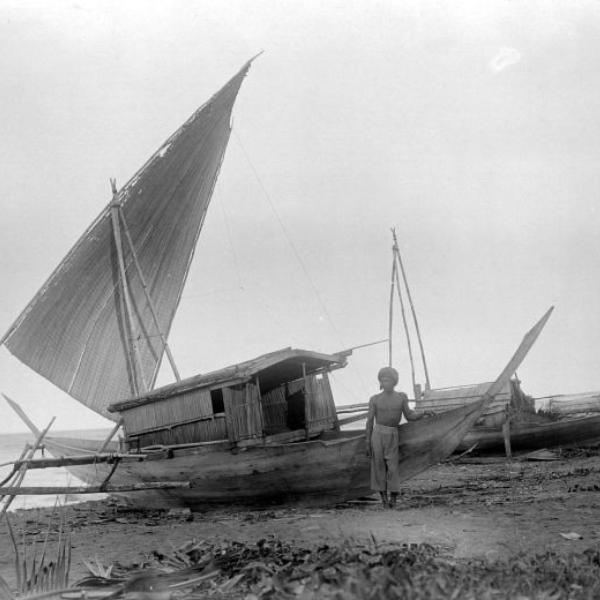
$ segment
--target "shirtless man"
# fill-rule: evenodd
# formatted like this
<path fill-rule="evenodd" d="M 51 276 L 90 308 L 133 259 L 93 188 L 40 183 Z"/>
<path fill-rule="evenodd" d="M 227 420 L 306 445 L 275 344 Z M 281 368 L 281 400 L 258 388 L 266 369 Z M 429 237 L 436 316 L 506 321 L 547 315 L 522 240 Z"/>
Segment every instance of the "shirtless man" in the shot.
<path fill-rule="evenodd" d="M 369 402 L 369 409 L 366 427 L 366 449 L 367 455 L 371 460 L 371 489 L 379 492 L 384 506 L 394 508 L 400 488 L 399 473 L 399 445 L 398 428 L 402 415 L 409 421 L 419 420 L 425 416 L 430 416 L 435 413 L 413 411 L 409 408 L 407 395 L 402 392 L 398 392 L 393 389 L 398 382 L 398 374 L 396 370 L 390 367 L 383 367 L 378 374 L 378 378 L 382 392 L 372 397 Z"/>

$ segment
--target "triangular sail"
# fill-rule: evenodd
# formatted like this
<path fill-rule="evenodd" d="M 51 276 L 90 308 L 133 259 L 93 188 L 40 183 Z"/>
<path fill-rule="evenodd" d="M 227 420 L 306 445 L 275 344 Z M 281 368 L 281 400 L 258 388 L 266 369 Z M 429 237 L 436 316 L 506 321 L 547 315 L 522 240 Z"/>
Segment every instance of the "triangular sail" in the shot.
<path fill-rule="evenodd" d="M 2 341 L 17 358 L 91 409 L 109 418 L 116 418 L 105 410 L 108 404 L 134 395 L 136 389 L 132 380 L 131 331 L 137 332 L 139 377 L 148 389 L 153 386 L 164 350 L 162 335 L 168 334 L 183 288 L 192 256 L 210 200 L 230 134 L 231 111 L 241 84 L 250 66 L 250 62 L 170 137 L 102 212 L 67 255 L 6 334 Z M 111 221 L 111 206 L 118 203 L 122 227 L 121 247 L 133 317 L 131 325 L 124 312 L 114 225 Z M 151 311 L 148 295 L 154 308 L 158 329 Z M 128 237 L 132 240 L 135 255 L 130 247 Z"/>

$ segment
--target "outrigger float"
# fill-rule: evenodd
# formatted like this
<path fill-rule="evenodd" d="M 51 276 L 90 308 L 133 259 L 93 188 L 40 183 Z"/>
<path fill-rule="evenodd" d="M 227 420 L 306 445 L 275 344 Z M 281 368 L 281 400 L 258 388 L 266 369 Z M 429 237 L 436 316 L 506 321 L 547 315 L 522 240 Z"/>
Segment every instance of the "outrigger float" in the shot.
<path fill-rule="evenodd" d="M 146 507 L 184 506 L 197 509 L 209 503 L 239 503 L 289 502 L 303 504 L 328 504 L 370 494 L 364 430 L 341 430 L 329 380 L 331 371 L 345 367 L 350 351 L 331 354 L 286 348 L 216 371 L 181 379 L 167 341 L 230 135 L 231 112 L 240 87 L 250 67 L 250 60 L 234 77 L 171 136 L 120 191 L 113 180 L 113 198 L 85 232 L 1 340 L 14 356 L 90 409 L 114 421 L 115 426 L 104 442 L 47 436 L 12 402 L 36 437 L 36 444 L 13 465 L 13 472 L 1 483 L 0 494 L 10 498 L 19 493 L 116 493 Z M 549 317 L 550 310 L 527 335 L 501 375 L 473 402 L 438 416 L 401 426 L 400 474 L 406 480 L 451 454 L 525 357 Z M 33 490 L 21 486 L 27 469 L 64 467 L 87 485 Z M 163 356 L 169 360 L 176 382 L 155 389 L 156 376 Z M 54 458 L 33 458 L 33 453 L 41 444 Z M 121 440 L 112 440 L 122 428 Z"/>

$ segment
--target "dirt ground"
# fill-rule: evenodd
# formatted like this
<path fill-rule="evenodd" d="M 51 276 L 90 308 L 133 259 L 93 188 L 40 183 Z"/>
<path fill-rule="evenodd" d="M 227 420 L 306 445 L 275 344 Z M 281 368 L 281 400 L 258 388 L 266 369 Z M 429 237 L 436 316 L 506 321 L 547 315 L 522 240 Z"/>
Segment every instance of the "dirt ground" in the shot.
<path fill-rule="evenodd" d="M 70 505 L 65 510 L 72 534 L 73 559 L 70 581 L 75 581 L 88 574 L 83 560 L 98 562 L 106 566 L 115 563 L 130 567 L 139 566 L 152 551 L 167 553 L 191 540 L 203 540 L 218 543 L 236 541 L 250 543 L 271 536 L 308 547 L 347 540 L 404 543 L 429 543 L 456 558 L 475 557 L 488 559 L 507 558 L 521 552 L 536 554 L 552 550 L 559 553 L 578 553 L 600 547 L 600 457 L 580 454 L 554 461 L 537 461 L 490 459 L 486 462 L 465 459 L 439 465 L 407 482 L 396 509 L 383 509 L 374 499 L 309 510 L 276 506 L 261 510 L 246 510 L 242 507 L 222 507 L 188 515 L 133 511 L 109 501 Z M 44 539 L 50 520 L 50 509 L 34 509 L 10 513 L 11 522 L 20 542 Z M 14 552 L 4 520 L 0 525 L 0 572 L 10 585 L 15 584 Z M 50 541 L 58 538 L 55 524 L 51 529 Z"/>

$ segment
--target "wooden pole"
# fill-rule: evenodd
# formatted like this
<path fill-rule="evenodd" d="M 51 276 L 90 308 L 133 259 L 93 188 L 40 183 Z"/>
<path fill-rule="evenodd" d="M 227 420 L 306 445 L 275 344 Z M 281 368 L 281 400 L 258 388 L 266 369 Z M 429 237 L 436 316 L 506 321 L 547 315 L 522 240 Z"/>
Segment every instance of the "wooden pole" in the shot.
<path fill-rule="evenodd" d="M 28 417 L 22 409 L 19 404 L 12 400 L 6 395 L 3 392 L 2 395 L 10 406 L 23 421 L 35 436 L 40 436 L 40 431 L 32 421 Z"/>
<path fill-rule="evenodd" d="M 368 411 L 366 412 L 341 419 L 338 421 L 338 425 L 341 426 L 364 419 L 366 419 L 368 415 Z"/>
<path fill-rule="evenodd" d="M 305 438 L 308 440 L 310 436 L 310 424 L 311 416 L 310 405 L 311 399 L 310 397 L 312 392 L 309 389 L 309 383 L 306 371 L 306 365 L 303 361 L 302 366 L 302 374 L 304 383 L 305 423 Z"/>
<path fill-rule="evenodd" d="M 141 282 L 144 293 L 153 318 L 153 321 L 163 346 L 163 349 L 168 359 L 174 375 L 178 382 L 181 378 L 177 368 L 167 340 L 160 327 L 155 309 L 154 304 L 149 294 L 148 287 L 139 262 L 135 248 L 122 210 L 118 210 L 122 222 L 124 231 L 134 260 L 134 264 Z M 155 379 L 158 369 L 157 369 L 153 379 Z"/>
<path fill-rule="evenodd" d="M 506 457 L 510 459 L 512 456 L 512 452 L 510 434 L 510 420 L 511 419 L 507 418 L 502 427 L 502 431 L 504 439 Z"/>
<path fill-rule="evenodd" d="M 484 403 L 491 401 L 501 390 L 522 362 L 542 331 L 554 308 L 553 305 L 524 337 L 521 343 L 499 376 L 490 386 L 482 396 Z"/>
<path fill-rule="evenodd" d="M 109 434 L 104 441 L 98 451 L 100 454 L 104 452 L 108 446 L 108 445 L 123 423 L 123 418 L 120 418 L 118 422 L 114 425 L 113 429 L 109 433 Z"/>
<path fill-rule="evenodd" d="M 140 394 L 140 381 L 146 392 L 147 388 L 143 378 L 141 357 L 137 341 L 137 336 L 133 314 L 132 306 L 127 279 L 120 231 L 119 216 L 120 205 L 118 201 L 118 194 L 116 186 L 116 180 L 111 179 L 111 183 L 113 195 L 113 200 L 111 206 L 111 218 L 116 247 L 121 286 L 122 299 L 126 314 L 124 315 L 126 319 L 129 332 L 128 354 L 131 369 L 133 393 L 136 396 Z"/>
<path fill-rule="evenodd" d="M 396 233 L 394 229 L 392 230 L 394 242 L 395 253 L 397 257 L 411 309 L 416 332 L 420 349 L 426 382 L 425 384 L 426 390 L 430 390 L 431 388 L 428 370 L 425 355 L 422 339 L 414 305 L 411 294 L 401 256 L 397 243 Z"/>
<path fill-rule="evenodd" d="M 76 494 L 113 493 L 141 491 L 156 489 L 167 489 L 190 488 L 192 484 L 188 481 L 175 481 L 171 482 L 155 482 L 135 483 L 123 485 L 109 485 L 103 488 L 101 485 L 95 486 L 53 486 L 43 487 L 39 486 L 33 487 L 6 487 L 0 488 L 0 494 L 14 497 L 18 495 L 43 495 Z"/>
<path fill-rule="evenodd" d="M 389 307 L 388 330 L 388 366 L 392 367 L 393 357 L 393 311 L 394 289 L 396 278 L 396 268 L 397 268 L 395 255 L 394 253 L 393 258 L 390 285 Z"/>
<path fill-rule="evenodd" d="M 28 469 L 39 469 L 86 465 L 93 464 L 120 462 L 140 462 L 146 459 L 147 454 L 114 454 L 113 453 L 100 455 L 77 455 L 61 457 L 47 457 L 35 459 L 20 459 L 12 463 L 18 467 L 26 465 Z"/>
<path fill-rule="evenodd" d="M 355 350 L 364 348 L 380 344 L 389 342 L 389 338 L 384 339 L 372 342 L 362 344 L 348 348 L 343 350 L 337 351 L 332 354 L 336 355 L 341 355 L 345 357 L 347 355 L 351 355 Z M 332 369 L 327 369 L 330 370 Z"/>
<path fill-rule="evenodd" d="M 347 405 L 336 407 L 337 414 L 341 414 L 360 411 L 368 410 L 369 403 L 358 403 L 360 404 Z"/>
<path fill-rule="evenodd" d="M 417 399 L 417 385 L 416 381 L 414 361 L 411 338 L 406 317 L 404 302 L 399 279 L 398 271 L 396 268 L 396 287 L 401 309 L 402 320 L 407 342 L 407 347 L 409 355 L 412 382 L 415 399 Z"/>
<path fill-rule="evenodd" d="M 56 417 L 53 416 L 46 428 L 40 432 L 34 444 L 26 455 L 26 458 L 30 459 L 34 455 L 50 428 L 54 422 Z M 8 497 L 4 504 L 0 510 L 0 517 L 4 516 L 15 498 L 16 494 L 6 493 L 0 493 L 0 499 L 3 499 L 8 496 Z M 10 489 L 19 489 L 27 471 L 27 465 L 25 464 L 19 468 L 19 471 L 15 473 L 15 485 Z"/>

